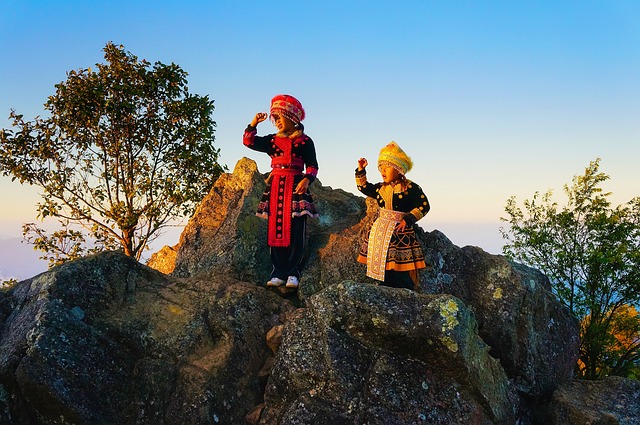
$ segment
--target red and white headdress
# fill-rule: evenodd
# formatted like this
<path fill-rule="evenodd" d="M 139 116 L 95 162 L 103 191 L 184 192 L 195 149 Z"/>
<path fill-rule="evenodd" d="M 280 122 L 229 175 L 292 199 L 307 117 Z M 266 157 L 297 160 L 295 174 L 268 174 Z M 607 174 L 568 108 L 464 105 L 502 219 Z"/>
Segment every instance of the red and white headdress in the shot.
<path fill-rule="evenodd" d="M 273 123 L 273 115 L 278 114 L 282 115 L 297 124 L 301 122 L 305 117 L 305 112 L 300 102 L 294 97 L 289 95 L 281 94 L 274 97 L 271 102 L 270 113 L 270 118 Z"/>

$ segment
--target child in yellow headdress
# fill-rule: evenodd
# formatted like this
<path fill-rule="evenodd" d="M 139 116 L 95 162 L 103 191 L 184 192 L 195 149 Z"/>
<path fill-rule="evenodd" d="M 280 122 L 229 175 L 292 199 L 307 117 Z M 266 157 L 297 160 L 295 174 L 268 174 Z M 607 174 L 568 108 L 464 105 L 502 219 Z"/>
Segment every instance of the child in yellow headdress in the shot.
<path fill-rule="evenodd" d="M 381 149 L 378 161 L 378 167 L 383 181 L 375 184 L 369 183 L 366 176 L 366 168 L 368 161 L 364 158 L 359 158 L 355 176 L 358 190 L 365 195 L 376 199 L 380 207 L 380 215 L 373 225 L 367 239 L 360 249 L 358 261 L 367 265 L 367 276 L 380 281 L 386 286 L 413 289 L 418 285 L 417 270 L 426 267 L 422 251 L 414 230 L 414 224 L 431 210 L 427 197 L 419 186 L 405 177 L 406 173 L 412 169 L 412 160 L 394 141 Z"/>

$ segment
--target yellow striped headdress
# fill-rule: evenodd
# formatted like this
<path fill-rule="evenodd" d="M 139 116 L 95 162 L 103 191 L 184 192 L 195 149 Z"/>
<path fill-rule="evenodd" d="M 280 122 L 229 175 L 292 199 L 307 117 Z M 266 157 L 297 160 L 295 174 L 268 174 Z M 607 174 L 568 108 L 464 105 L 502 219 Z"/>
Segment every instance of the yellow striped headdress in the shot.
<path fill-rule="evenodd" d="M 378 161 L 378 167 L 385 166 L 390 166 L 397 170 L 400 173 L 404 175 L 411 170 L 413 164 L 411 158 L 393 141 L 381 149 Z"/>

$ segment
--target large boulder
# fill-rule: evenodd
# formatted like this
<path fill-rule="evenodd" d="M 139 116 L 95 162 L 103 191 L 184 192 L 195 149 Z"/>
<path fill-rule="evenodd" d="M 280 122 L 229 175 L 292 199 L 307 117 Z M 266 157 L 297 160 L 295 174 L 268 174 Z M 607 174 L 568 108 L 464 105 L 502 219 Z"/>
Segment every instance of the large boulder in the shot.
<path fill-rule="evenodd" d="M 309 298 L 307 306 L 300 315 L 286 324 L 276 363 L 265 393 L 265 403 L 259 423 L 265 425 L 288 424 L 386 424 L 434 423 L 443 424 L 514 424 L 518 410 L 518 398 L 499 362 L 489 355 L 489 347 L 478 337 L 474 316 L 460 300 L 448 295 L 423 295 L 410 291 L 347 282 L 330 287 Z"/>
<path fill-rule="evenodd" d="M 222 275 L 226 274 L 236 276 L 241 280 L 253 282 L 260 280 L 266 281 L 264 270 L 270 270 L 269 252 L 266 243 L 266 221 L 254 216 L 258 203 L 266 186 L 263 177 L 258 171 L 255 161 L 244 159 L 238 162 L 232 174 L 222 174 L 208 195 L 204 198 L 182 233 L 178 244 L 173 276 L 181 277 Z"/>
<path fill-rule="evenodd" d="M 183 277 L 230 274 L 241 280 L 252 282 L 266 282 L 270 277 L 271 265 L 266 235 L 267 224 L 265 220 L 254 215 L 266 186 L 263 175 L 259 173 L 255 162 L 244 157 L 236 165 L 232 174 L 223 174 L 202 202 L 182 233 L 178 244 L 173 276 Z M 342 190 L 324 186 L 317 180 L 312 186 L 314 199 L 320 212 L 319 219 L 308 218 L 309 235 L 303 279 L 304 283 L 299 292 L 301 298 L 312 294 L 334 282 L 344 279 L 364 279 L 364 272 L 355 262 L 353 242 L 358 235 L 353 233 L 363 216 L 365 209 L 364 199 L 357 197 Z"/>
<path fill-rule="evenodd" d="M 640 424 L 640 381 L 611 376 L 598 381 L 578 380 L 564 384 L 554 393 L 552 401 L 548 409 L 546 419 L 542 422 L 549 425 L 574 425 L 591 424 L 614 425 L 635 425 Z"/>
<path fill-rule="evenodd" d="M 222 277 L 214 280 L 180 280 L 168 277 L 115 251 L 71 262 L 16 285 L 4 295 L 12 299 L 13 308 L 0 328 L 0 395 L 9 424 L 73 423 L 78 424 L 170 424 L 241 423 L 247 411 L 262 400 L 263 386 L 257 376 L 270 354 L 264 336 L 269 329 L 278 324 L 292 305 L 262 288 Z M 4 408 L 0 402 L 0 420 Z"/>
<path fill-rule="evenodd" d="M 439 230 L 429 233 L 419 232 L 425 254 L 433 268 L 422 275 L 424 291 L 451 294 L 463 300 L 474 313 L 478 322 L 480 336 L 491 348 L 491 354 L 500 360 L 507 373 L 517 386 L 521 394 L 533 401 L 549 399 L 558 384 L 572 380 L 579 352 L 578 323 L 552 293 L 548 279 L 537 270 L 509 261 L 503 256 L 489 254 L 479 248 L 470 246 L 460 248 L 454 245 Z"/>

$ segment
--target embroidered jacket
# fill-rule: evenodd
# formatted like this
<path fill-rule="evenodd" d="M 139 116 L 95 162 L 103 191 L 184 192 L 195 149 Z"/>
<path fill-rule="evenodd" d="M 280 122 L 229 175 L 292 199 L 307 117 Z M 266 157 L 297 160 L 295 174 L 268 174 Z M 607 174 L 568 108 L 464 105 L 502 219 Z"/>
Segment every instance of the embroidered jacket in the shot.
<path fill-rule="evenodd" d="M 403 212 L 405 221 L 408 226 L 412 226 L 429 212 L 430 206 L 428 199 L 418 184 L 409 180 L 404 184 L 398 184 L 394 186 L 382 182 L 374 184 L 368 182 L 365 169 L 358 171 L 356 168 L 356 182 L 358 190 L 365 195 L 376 199 L 380 207 L 391 210 Z"/>
<path fill-rule="evenodd" d="M 253 150 L 266 153 L 272 158 L 271 165 L 273 169 L 294 169 L 302 172 L 304 169 L 304 175 L 311 183 L 315 180 L 318 170 L 318 166 L 315 149 L 312 139 L 304 133 L 299 131 L 288 137 L 275 134 L 271 134 L 264 136 L 257 136 L 257 132 L 256 128 L 249 125 L 245 131 L 243 138 L 243 144 Z"/>
<path fill-rule="evenodd" d="M 302 179 L 306 177 L 310 183 L 314 181 L 318 170 L 315 148 L 312 140 L 300 130 L 289 136 L 274 134 L 263 136 L 257 136 L 255 127 L 248 126 L 244 133 L 243 144 L 253 150 L 267 153 L 271 158 L 271 164 L 272 170 L 267 181 L 267 188 L 258 206 L 257 215 L 268 219 L 268 245 L 274 247 L 286 247 L 290 245 L 292 234 L 292 218 L 307 215 L 313 217 L 318 216 L 312 196 L 308 190 L 303 194 L 295 194 L 294 190 Z"/>

